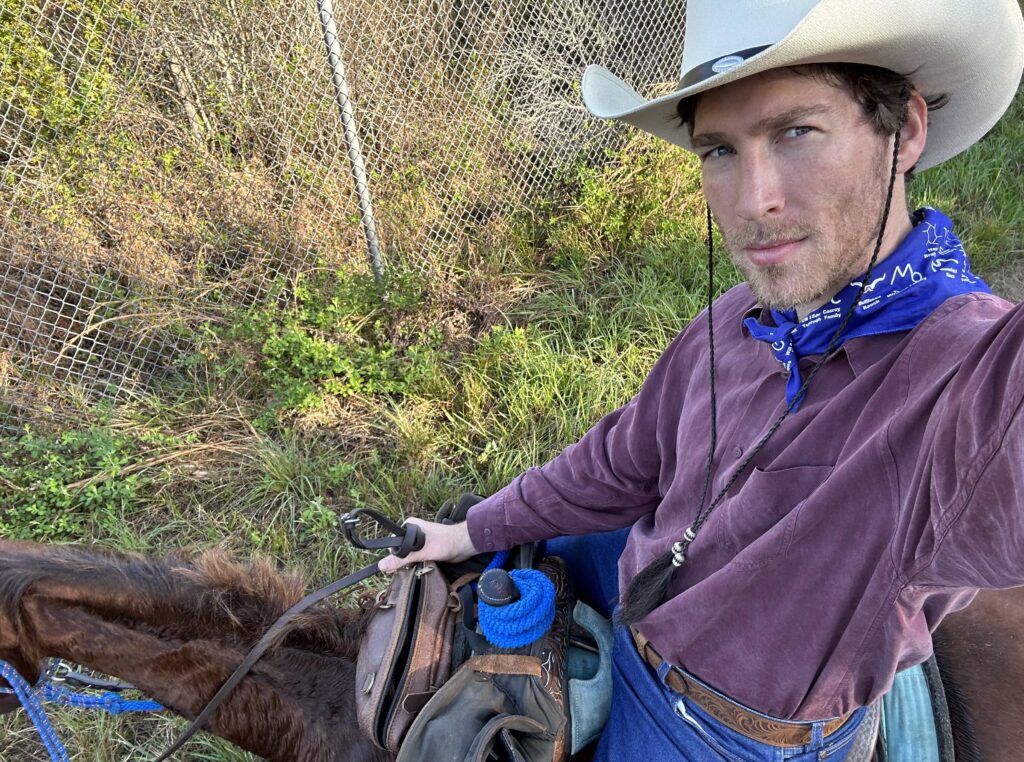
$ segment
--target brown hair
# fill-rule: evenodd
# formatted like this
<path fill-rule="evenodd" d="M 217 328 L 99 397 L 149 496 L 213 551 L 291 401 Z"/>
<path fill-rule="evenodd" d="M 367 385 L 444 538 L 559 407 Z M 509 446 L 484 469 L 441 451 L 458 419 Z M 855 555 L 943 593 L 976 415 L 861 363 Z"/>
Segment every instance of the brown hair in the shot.
<path fill-rule="evenodd" d="M 914 91 L 910 77 L 880 67 L 850 63 L 820 63 L 798 65 L 787 68 L 799 74 L 812 77 L 827 84 L 847 91 L 861 107 L 865 118 L 882 135 L 893 135 L 907 118 L 907 105 Z M 677 114 L 692 136 L 696 107 L 701 94 L 681 100 L 677 106 Z M 929 111 L 941 108 L 949 100 L 947 95 L 925 96 Z M 906 180 L 912 179 L 913 171 L 912 167 L 906 174 Z"/>

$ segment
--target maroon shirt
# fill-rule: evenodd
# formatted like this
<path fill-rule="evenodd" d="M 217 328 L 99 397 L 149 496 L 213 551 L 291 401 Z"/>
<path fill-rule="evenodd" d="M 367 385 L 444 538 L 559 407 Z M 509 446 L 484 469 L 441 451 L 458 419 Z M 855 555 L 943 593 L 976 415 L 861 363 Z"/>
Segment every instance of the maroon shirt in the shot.
<path fill-rule="evenodd" d="M 662 655 L 741 703 L 779 718 L 811 720 L 844 714 L 883 695 L 897 671 L 924 660 L 932 650 L 930 634 L 945 614 L 968 605 L 977 588 L 1024 585 L 1024 508 L 1018 494 L 1024 483 L 1024 422 L 1020 411 L 1024 392 L 1024 310 L 994 296 L 975 294 L 950 298 L 912 332 L 850 339 L 814 379 L 801 409 L 786 420 L 700 531 L 664 602 L 639 625 Z M 706 313 L 691 323 L 659 359 L 636 398 L 598 422 L 585 436 L 546 465 L 528 471 L 469 512 L 469 531 L 477 549 L 497 549 L 532 540 L 633 526 L 619 568 L 621 590 L 635 573 L 679 538 L 695 517 L 710 434 Z M 768 346 L 746 335 L 741 318 L 760 314 L 746 285 L 732 289 L 714 304 L 719 423 L 712 496 L 724 485 L 738 462 L 783 411 L 786 380 Z"/>

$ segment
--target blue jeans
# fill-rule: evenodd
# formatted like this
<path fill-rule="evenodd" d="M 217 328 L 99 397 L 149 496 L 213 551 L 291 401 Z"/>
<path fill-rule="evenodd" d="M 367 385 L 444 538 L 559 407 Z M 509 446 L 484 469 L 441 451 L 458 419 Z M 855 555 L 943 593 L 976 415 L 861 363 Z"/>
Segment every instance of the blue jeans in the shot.
<path fill-rule="evenodd" d="M 668 762 L 678 760 L 693 762 L 842 762 L 867 711 L 863 706 L 841 727 L 828 736 L 821 735 L 824 722 L 813 723 L 811 743 L 796 747 L 774 747 L 751 739 L 733 730 L 703 711 L 691 699 L 678 695 L 663 682 L 670 664 L 663 663 L 658 675 L 641 659 L 627 627 L 617 627 L 613 652 L 613 679 L 611 713 L 592 762 Z M 562 538 L 548 542 L 547 552 L 566 559 L 578 597 L 605 615 L 610 616 L 618 598 L 617 562 L 625 543 L 628 529 L 594 535 Z"/>

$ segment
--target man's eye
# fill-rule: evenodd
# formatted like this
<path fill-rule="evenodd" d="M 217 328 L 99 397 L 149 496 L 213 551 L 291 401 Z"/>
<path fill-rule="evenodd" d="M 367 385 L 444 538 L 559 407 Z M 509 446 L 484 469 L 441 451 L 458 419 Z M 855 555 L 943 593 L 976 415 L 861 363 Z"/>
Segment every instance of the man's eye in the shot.
<path fill-rule="evenodd" d="M 730 154 L 732 151 L 731 147 L 727 146 L 717 146 L 707 151 L 703 156 L 704 159 L 710 159 L 719 158 Z"/>
<path fill-rule="evenodd" d="M 812 131 L 813 128 L 807 126 L 789 127 L 784 133 L 786 137 L 799 137 Z"/>

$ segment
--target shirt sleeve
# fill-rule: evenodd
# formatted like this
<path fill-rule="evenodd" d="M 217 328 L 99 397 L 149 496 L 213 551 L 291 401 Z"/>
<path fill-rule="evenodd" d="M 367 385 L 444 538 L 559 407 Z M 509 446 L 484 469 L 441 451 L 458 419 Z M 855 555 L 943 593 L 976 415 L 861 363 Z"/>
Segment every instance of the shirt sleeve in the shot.
<path fill-rule="evenodd" d="M 604 417 L 579 440 L 546 464 L 526 471 L 497 493 L 472 508 L 467 519 L 470 535 L 478 551 L 493 550 L 558 536 L 605 531 L 628 526 L 657 507 L 661 499 L 658 480 L 662 465 L 662 437 L 675 435 L 675 427 L 664 407 L 675 407 L 685 388 L 678 356 L 685 352 L 685 337 L 693 327 L 692 323 L 658 360 L 636 398 Z"/>
<path fill-rule="evenodd" d="M 920 541 L 924 553 L 916 553 L 918 561 L 910 582 L 948 587 L 1003 588 L 1024 584 L 1024 309 L 1018 307 L 1008 313 L 970 352 L 947 393 L 957 402 L 941 411 L 927 464 L 919 481 L 922 497 L 931 503 Z"/>

